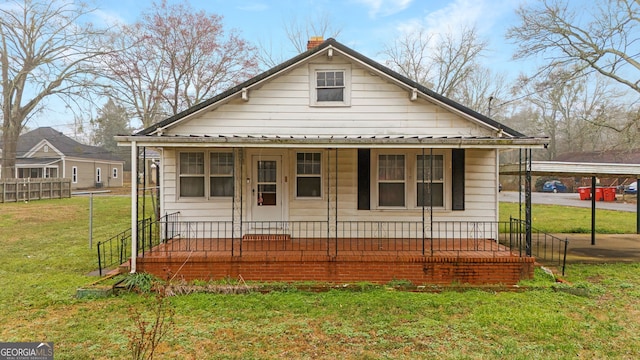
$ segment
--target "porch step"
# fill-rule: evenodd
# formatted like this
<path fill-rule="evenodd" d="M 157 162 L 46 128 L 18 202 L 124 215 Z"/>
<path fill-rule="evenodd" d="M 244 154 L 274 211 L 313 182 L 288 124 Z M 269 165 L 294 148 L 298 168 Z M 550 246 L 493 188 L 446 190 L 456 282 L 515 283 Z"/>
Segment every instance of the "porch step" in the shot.
<path fill-rule="evenodd" d="M 244 235 L 243 236 L 243 241 L 290 241 L 292 237 L 288 234 L 246 234 Z"/>

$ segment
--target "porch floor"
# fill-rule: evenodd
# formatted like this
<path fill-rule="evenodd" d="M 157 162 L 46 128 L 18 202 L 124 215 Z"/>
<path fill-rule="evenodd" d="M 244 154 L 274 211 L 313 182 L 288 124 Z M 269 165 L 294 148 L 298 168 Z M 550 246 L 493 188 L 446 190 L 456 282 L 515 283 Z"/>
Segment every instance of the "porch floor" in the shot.
<path fill-rule="evenodd" d="M 188 239 L 174 238 L 139 255 L 149 258 L 178 257 L 261 257 L 265 256 L 272 257 L 285 256 L 289 259 L 293 256 L 303 258 L 308 257 L 317 258 L 322 256 L 339 257 L 407 257 L 475 258 L 518 257 L 523 256 L 517 251 L 512 251 L 509 247 L 502 245 L 491 239 L 458 239 L 454 240 L 434 239 L 423 239 L 337 238 L 328 239 L 310 238 L 295 238 L 270 236 L 265 238 L 255 237 L 248 237 L 244 239 L 222 239 L 210 238 Z"/>

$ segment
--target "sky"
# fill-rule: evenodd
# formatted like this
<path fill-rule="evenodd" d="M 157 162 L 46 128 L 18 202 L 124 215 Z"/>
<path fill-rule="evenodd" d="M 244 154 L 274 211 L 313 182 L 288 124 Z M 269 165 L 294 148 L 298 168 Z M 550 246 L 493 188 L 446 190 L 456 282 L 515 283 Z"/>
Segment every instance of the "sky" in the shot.
<path fill-rule="evenodd" d="M 503 73 L 507 79 L 515 79 L 520 72 L 531 72 L 536 64 L 510 60 L 516 47 L 505 39 L 506 28 L 517 23 L 515 11 L 525 0 L 295 0 L 187 0 L 192 8 L 223 16 L 224 28 L 237 30 L 241 37 L 255 45 L 270 44 L 280 56 L 285 60 L 297 55 L 286 36 L 284 27 L 294 19 L 299 23 L 304 23 L 320 14 L 327 16 L 333 26 L 342 29 L 336 40 L 373 59 L 382 62 L 381 51 L 403 32 L 421 27 L 434 34 L 458 30 L 465 26 L 475 26 L 481 38 L 489 42 L 488 51 L 483 61 L 493 70 Z M 105 25 L 120 23 L 132 23 L 138 20 L 143 12 L 149 10 L 153 4 L 154 0 L 89 0 L 97 9 L 95 23 Z M 52 126 L 66 134 L 73 134 L 73 115 L 63 111 L 52 111 L 45 116 L 41 115 L 31 120 L 28 125 L 31 129 L 40 126 Z M 170 4 L 183 0 L 168 0 Z"/>

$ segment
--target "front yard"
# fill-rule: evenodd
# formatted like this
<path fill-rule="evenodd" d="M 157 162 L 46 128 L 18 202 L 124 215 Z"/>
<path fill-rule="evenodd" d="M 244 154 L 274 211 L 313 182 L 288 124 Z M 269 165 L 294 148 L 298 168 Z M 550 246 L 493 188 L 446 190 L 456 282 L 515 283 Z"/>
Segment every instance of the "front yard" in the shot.
<path fill-rule="evenodd" d="M 536 271 L 536 281 L 522 284 L 518 291 L 495 291 L 491 289 L 466 289 L 462 283 L 455 289 L 430 292 L 405 292 L 368 284 L 354 284 L 324 292 L 303 291 L 284 284 L 270 293 L 252 292 L 243 295 L 195 294 L 171 297 L 169 303 L 174 312 L 172 330 L 158 348 L 158 358 L 194 359 L 213 358 L 388 358 L 640 358 L 640 264 L 569 265 L 566 278 L 572 285 L 556 285 L 543 271 Z M 88 197 L 75 197 L 71 199 L 0 205 L 0 341 L 54 341 L 56 359 L 118 359 L 131 357 L 128 348 L 132 327 L 131 312 L 153 307 L 154 298 L 133 294 L 107 298 L 75 299 L 76 289 L 97 279 L 86 274 L 96 269 L 95 243 L 127 228 L 130 203 L 128 197 L 94 197 L 94 249 L 88 249 Z"/>

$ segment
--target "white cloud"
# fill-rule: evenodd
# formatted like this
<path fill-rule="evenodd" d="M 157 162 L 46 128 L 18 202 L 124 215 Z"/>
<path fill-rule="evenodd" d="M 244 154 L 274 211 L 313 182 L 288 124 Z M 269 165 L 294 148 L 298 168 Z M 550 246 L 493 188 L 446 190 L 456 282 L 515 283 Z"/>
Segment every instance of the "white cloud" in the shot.
<path fill-rule="evenodd" d="M 375 18 L 378 16 L 388 16 L 402 11 L 408 7 L 413 0 L 355 0 L 356 2 L 361 4 L 369 8 L 369 15 L 371 18 Z"/>
<path fill-rule="evenodd" d="M 104 24 L 107 26 L 113 26 L 126 23 L 126 20 L 116 13 L 112 11 L 107 11 L 100 9 L 95 9 L 91 14 L 98 19 L 94 23 L 100 24 Z"/>

